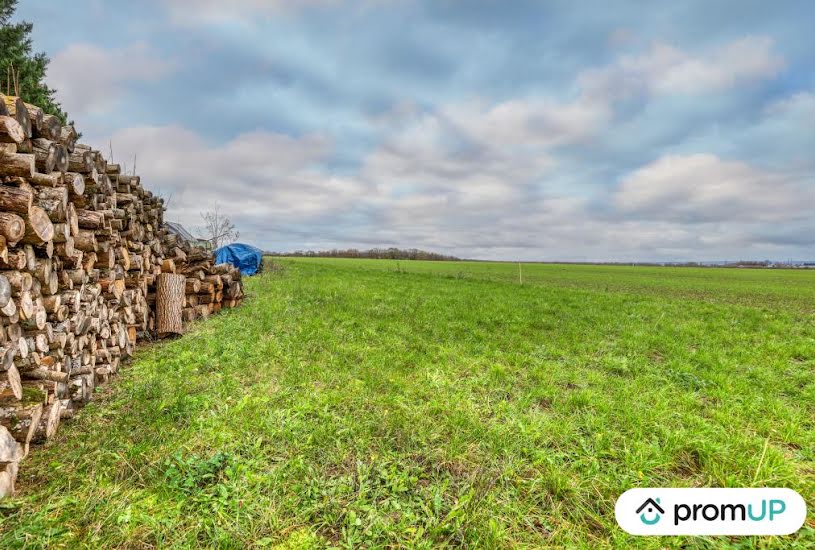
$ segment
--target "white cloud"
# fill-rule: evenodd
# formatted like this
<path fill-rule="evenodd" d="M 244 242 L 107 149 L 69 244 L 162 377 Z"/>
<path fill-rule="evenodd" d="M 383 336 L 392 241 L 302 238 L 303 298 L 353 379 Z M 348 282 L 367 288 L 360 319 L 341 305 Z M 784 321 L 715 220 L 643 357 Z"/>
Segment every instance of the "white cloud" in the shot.
<path fill-rule="evenodd" d="M 120 98 L 128 93 L 128 86 L 136 82 L 155 82 L 168 74 L 173 68 L 173 63 L 158 56 L 147 44 L 139 43 L 122 48 L 106 50 L 91 44 L 77 43 L 68 46 L 53 57 L 48 70 L 48 83 L 58 90 L 57 97 L 67 111 L 74 117 L 80 117 L 87 114 L 105 113 L 113 109 Z"/>
<path fill-rule="evenodd" d="M 477 158 L 452 161 L 446 175 L 437 173 L 444 151 L 432 157 L 433 144 L 404 158 L 389 143 L 373 152 L 359 174 L 339 177 L 326 167 L 333 153 L 333 143 L 322 135 L 294 137 L 268 132 L 244 133 L 223 144 L 213 144 L 181 126 L 124 129 L 113 136 L 114 151 L 136 152 L 144 185 L 173 197 L 167 217 L 195 229 L 200 223 L 199 214 L 217 203 L 236 222 L 245 239 L 268 249 L 325 248 L 340 246 L 414 246 L 472 257 L 510 259 L 613 260 L 727 258 L 734 249 L 747 257 L 763 257 L 801 236 L 793 232 L 776 235 L 765 226 L 780 220 L 804 220 L 813 197 L 787 178 L 735 161 L 727 161 L 708 154 L 663 157 L 629 174 L 601 205 L 598 196 L 580 197 L 561 188 L 559 194 L 544 192 L 527 181 L 548 168 L 529 164 L 514 172 L 497 161 L 483 166 Z M 393 142 L 418 147 L 423 141 L 414 142 L 422 132 L 444 145 L 447 135 L 438 132 L 439 116 L 424 113 L 391 138 Z M 428 175 L 428 183 L 407 184 L 415 175 Z M 398 181 L 390 185 L 377 178 L 388 173 Z M 504 155 L 499 147 L 485 155 L 495 159 Z M 415 172 L 406 171 L 414 160 Z"/>
<path fill-rule="evenodd" d="M 693 55 L 668 44 L 657 42 L 645 54 L 623 56 L 613 63 L 602 68 L 590 69 L 582 73 L 579 80 L 582 89 L 592 97 L 605 98 L 623 98 L 640 95 L 695 94 L 725 90 L 741 83 L 775 77 L 784 67 L 784 59 L 772 51 L 773 42 L 770 38 L 762 36 L 749 36 L 724 45 L 712 51 Z"/>
<path fill-rule="evenodd" d="M 121 130 L 112 135 L 113 151 L 127 151 L 126 159 L 136 155 L 138 171 L 147 187 L 172 198 L 168 212 L 168 219 L 175 219 L 193 227 L 200 223 L 199 213 L 219 203 L 224 213 L 244 221 L 249 220 L 254 223 L 264 219 L 271 223 L 300 223 L 316 216 L 326 216 L 358 200 L 367 190 L 359 182 L 327 173 L 319 165 L 332 150 L 331 143 L 323 136 L 313 135 L 296 138 L 280 134 L 260 131 L 242 134 L 222 145 L 208 143 L 196 133 L 179 126 L 130 128 Z"/>
<path fill-rule="evenodd" d="M 445 198 L 444 204 L 452 208 L 468 209 L 471 214 L 519 199 L 557 164 L 552 153 L 556 147 L 576 143 L 587 139 L 607 123 L 609 112 L 603 105 L 590 102 L 557 103 L 548 101 L 514 100 L 491 105 L 483 101 L 473 100 L 454 104 L 430 111 L 419 111 L 401 106 L 385 120 L 386 141 L 364 160 L 362 174 L 365 179 L 376 184 L 383 195 L 404 201 L 407 188 L 410 194 L 430 193 Z"/>
<path fill-rule="evenodd" d="M 627 215 L 649 219 L 691 222 L 734 222 L 749 223 L 788 220 L 809 215 L 808 209 L 814 198 L 811 188 L 804 187 L 781 174 L 761 170 L 740 161 L 727 161 L 708 153 L 682 156 L 672 155 L 663 157 L 632 172 L 623 179 L 614 197 L 615 205 Z"/>

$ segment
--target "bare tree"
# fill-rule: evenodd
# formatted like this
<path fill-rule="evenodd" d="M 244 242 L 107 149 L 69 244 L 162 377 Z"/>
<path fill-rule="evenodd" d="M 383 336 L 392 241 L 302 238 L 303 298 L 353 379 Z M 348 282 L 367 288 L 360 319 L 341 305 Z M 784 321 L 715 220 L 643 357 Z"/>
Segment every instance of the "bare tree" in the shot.
<path fill-rule="evenodd" d="M 229 218 L 220 211 L 219 205 L 216 202 L 213 209 L 207 212 L 202 212 L 201 216 L 204 222 L 202 238 L 210 242 L 213 248 L 216 249 L 235 240 L 239 237 L 239 233 Z"/>

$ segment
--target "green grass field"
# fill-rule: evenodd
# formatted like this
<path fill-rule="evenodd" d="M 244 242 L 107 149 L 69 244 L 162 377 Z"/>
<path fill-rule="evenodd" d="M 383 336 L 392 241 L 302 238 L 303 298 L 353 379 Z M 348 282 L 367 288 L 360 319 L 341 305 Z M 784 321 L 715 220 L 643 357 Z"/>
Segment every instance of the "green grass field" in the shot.
<path fill-rule="evenodd" d="M 815 547 L 815 272 L 546 265 L 523 265 L 524 286 L 518 283 L 518 264 L 282 259 L 275 270 L 247 282 L 251 298 L 241 307 L 199 324 L 183 339 L 142 349 L 134 363 L 44 449 L 37 449 L 21 467 L 18 498 L 0 503 L 0 547 L 314 547 L 573 547 L 716 548 Z M 784 486 L 801 492 L 810 507 L 807 525 L 794 536 L 779 538 L 634 538 L 617 529 L 612 508 L 619 493 L 636 486 Z"/>

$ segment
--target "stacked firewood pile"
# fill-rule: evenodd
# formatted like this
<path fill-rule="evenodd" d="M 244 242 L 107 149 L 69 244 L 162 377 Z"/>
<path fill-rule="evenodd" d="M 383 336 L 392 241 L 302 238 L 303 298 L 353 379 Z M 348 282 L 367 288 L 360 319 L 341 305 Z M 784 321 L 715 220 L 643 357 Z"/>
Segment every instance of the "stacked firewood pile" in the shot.
<path fill-rule="evenodd" d="M 77 131 L 16 97 L 0 96 L 0 351 L 0 496 L 12 493 L 19 461 L 28 454 L 31 443 L 42 443 L 53 435 L 62 419 L 69 418 L 92 397 L 95 386 L 115 374 L 140 339 L 182 333 L 184 323 L 240 304 L 243 295 L 239 271 L 228 265 L 213 265 L 212 255 L 169 232 L 163 224 L 163 201 L 142 187 L 139 176 L 123 174 L 118 164 L 109 164 L 99 152 L 77 142 Z"/>

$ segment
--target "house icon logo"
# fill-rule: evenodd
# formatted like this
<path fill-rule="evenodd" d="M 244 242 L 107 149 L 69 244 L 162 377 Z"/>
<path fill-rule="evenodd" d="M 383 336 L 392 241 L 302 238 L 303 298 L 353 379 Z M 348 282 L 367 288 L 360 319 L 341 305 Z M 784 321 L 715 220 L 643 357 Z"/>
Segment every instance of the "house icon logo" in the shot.
<path fill-rule="evenodd" d="M 639 516 L 642 523 L 646 525 L 655 525 L 660 521 L 661 515 L 665 513 L 664 509 L 660 505 L 660 498 L 653 499 L 649 497 L 635 512 L 641 516 Z M 649 519 L 649 515 L 653 515 L 654 516 Z"/>

